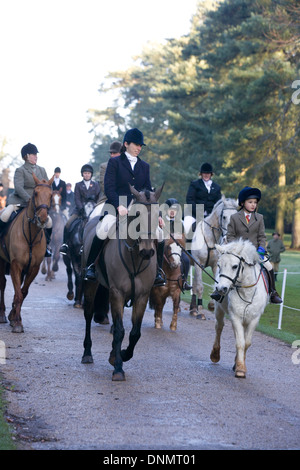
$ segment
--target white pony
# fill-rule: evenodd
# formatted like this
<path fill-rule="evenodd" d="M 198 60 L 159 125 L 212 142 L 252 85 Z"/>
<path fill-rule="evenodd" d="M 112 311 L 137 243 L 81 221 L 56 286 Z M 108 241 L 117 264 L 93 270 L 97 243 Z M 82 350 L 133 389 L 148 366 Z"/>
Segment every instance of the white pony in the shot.
<path fill-rule="evenodd" d="M 213 210 L 210 215 L 198 223 L 193 238 L 191 246 L 191 255 L 204 267 L 211 267 L 214 277 L 216 272 L 216 267 L 218 255 L 215 249 L 215 243 L 222 243 L 227 231 L 227 227 L 229 223 L 231 215 L 237 212 L 238 206 L 237 200 L 223 197 L 215 204 Z M 197 316 L 201 319 L 205 319 L 202 303 L 202 297 L 204 288 L 202 278 L 202 270 L 195 262 L 194 267 L 194 274 L 192 296 L 190 307 L 190 315 Z M 214 307 L 212 301 L 211 303 L 211 311 Z"/>
<path fill-rule="evenodd" d="M 217 252 L 219 253 L 216 289 L 220 292 L 223 297 L 221 303 L 215 302 L 216 335 L 212 351 L 210 357 L 213 363 L 220 361 L 220 339 L 224 324 L 224 314 L 228 313 L 230 319 L 232 324 L 236 342 L 236 353 L 234 369 L 236 377 L 246 378 L 246 367 L 245 362 L 247 350 L 251 344 L 252 336 L 262 314 L 269 300 L 268 287 L 265 280 L 260 259 L 255 247 L 250 241 L 239 239 L 228 244 L 220 245 L 216 245 Z"/>

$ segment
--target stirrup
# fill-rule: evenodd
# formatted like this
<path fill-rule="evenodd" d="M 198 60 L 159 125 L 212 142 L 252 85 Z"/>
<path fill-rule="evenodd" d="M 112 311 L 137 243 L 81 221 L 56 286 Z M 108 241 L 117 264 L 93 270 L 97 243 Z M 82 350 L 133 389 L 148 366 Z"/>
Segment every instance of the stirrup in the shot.
<path fill-rule="evenodd" d="M 95 265 L 93 262 L 91 265 L 86 268 L 85 269 L 85 273 L 84 280 L 86 281 L 90 280 L 94 281 L 98 278 L 96 278 Z"/>
<path fill-rule="evenodd" d="M 153 285 L 156 286 L 165 286 L 166 284 L 166 277 L 164 271 L 160 268 L 158 268 L 156 275 L 156 277 Z"/>
<path fill-rule="evenodd" d="M 60 254 L 65 255 L 65 257 L 68 253 L 69 248 L 67 244 L 65 243 L 64 242 L 62 246 L 61 244 L 60 250 Z"/>

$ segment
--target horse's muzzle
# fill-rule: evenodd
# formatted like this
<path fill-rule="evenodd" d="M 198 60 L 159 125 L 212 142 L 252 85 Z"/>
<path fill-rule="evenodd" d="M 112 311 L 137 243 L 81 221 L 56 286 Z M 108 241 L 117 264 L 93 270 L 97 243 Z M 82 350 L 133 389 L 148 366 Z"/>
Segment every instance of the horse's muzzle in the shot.
<path fill-rule="evenodd" d="M 149 249 L 142 248 L 144 249 L 140 250 L 139 255 L 145 260 L 149 260 L 152 256 L 153 258 L 153 256 L 155 252 L 153 248 Z"/>

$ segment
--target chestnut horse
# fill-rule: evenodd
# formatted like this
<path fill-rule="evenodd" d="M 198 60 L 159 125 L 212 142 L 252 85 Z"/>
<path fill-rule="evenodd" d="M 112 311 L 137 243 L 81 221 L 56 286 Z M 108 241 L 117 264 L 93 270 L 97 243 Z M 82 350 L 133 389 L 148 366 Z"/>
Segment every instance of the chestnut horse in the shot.
<path fill-rule="evenodd" d="M 23 302 L 27 295 L 31 284 L 37 275 L 46 250 L 46 239 L 44 231 L 45 226 L 48 220 L 48 214 L 51 202 L 53 176 L 49 181 L 43 180 L 39 180 L 33 173 L 33 177 L 36 185 L 27 207 L 23 208 L 11 222 L 2 236 L 2 242 L 0 248 L 0 323 L 6 323 L 5 310 L 4 293 L 6 285 L 6 280 L 5 275 L 7 271 L 8 265 L 10 265 L 10 273 L 14 289 L 14 296 L 11 310 L 8 319 L 12 328 L 12 332 L 19 333 L 24 332 L 21 316 L 21 309 Z"/>
<path fill-rule="evenodd" d="M 155 310 L 154 315 L 154 324 L 155 328 L 160 329 L 163 324 L 162 315 L 165 304 L 168 297 L 171 297 L 173 304 L 173 316 L 170 325 L 170 329 L 175 332 L 177 328 L 177 320 L 180 303 L 180 298 L 183 287 L 184 278 L 181 271 L 181 257 L 182 251 L 181 246 L 186 246 L 185 245 L 185 240 L 182 238 L 176 238 L 180 245 L 177 245 L 175 241 L 171 238 L 165 239 L 164 259 L 162 268 L 165 274 L 166 280 L 166 285 L 162 286 L 152 287 L 149 299 L 149 307 Z"/>

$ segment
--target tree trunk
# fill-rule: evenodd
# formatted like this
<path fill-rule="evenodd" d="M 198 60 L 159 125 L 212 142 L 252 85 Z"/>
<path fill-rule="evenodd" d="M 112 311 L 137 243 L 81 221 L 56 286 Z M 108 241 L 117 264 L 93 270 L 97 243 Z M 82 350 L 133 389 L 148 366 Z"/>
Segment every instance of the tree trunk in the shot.
<path fill-rule="evenodd" d="M 300 249 L 300 197 L 296 196 L 294 202 L 293 209 L 293 213 L 292 234 L 292 239 L 291 248 L 296 249 Z M 300 184 L 300 175 L 296 175 L 298 176 L 294 179 L 296 184 Z"/>
<path fill-rule="evenodd" d="M 278 155 L 279 170 L 278 185 L 279 198 L 277 201 L 276 213 L 276 217 L 275 230 L 281 234 L 282 240 L 284 233 L 284 219 L 286 204 L 286 194 L 284 190 L 286 183 L 286 168 L 285 164 L 282 159 L 280 153 Z"/>

